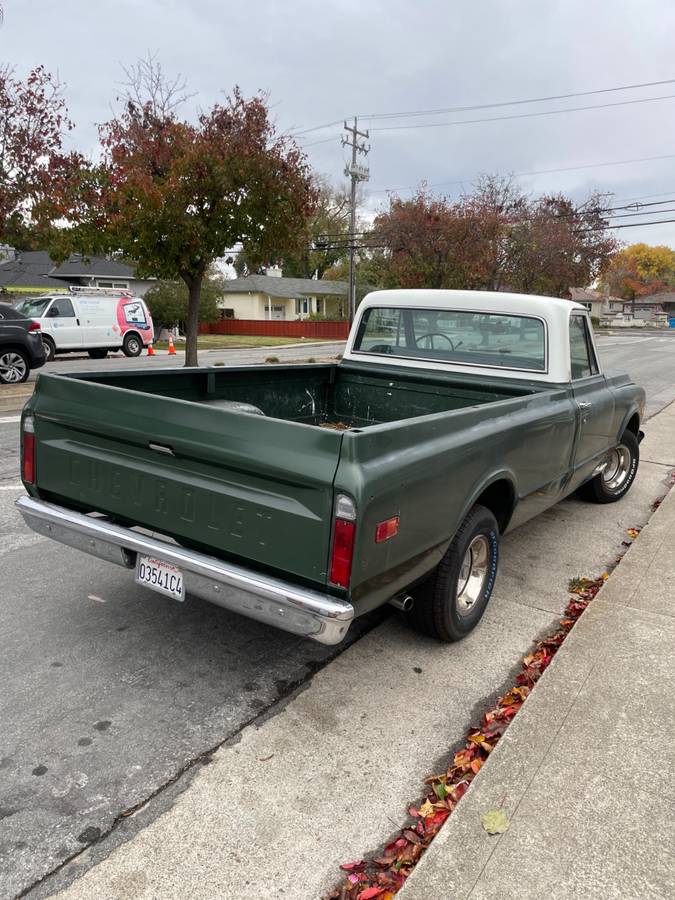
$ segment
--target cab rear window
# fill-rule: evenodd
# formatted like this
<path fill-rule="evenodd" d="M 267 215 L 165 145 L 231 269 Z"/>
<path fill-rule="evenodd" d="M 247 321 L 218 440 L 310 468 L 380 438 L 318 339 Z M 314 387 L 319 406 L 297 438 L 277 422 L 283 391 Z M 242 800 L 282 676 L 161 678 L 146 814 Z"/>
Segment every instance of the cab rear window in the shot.
<path fill-rule="evenodd" d="M 547 372 L 547 354 L 546 331 L 543 321 L 535 317 L 444 309 L 396 308 L 373 307 L 365 311 L 355 342 L 354 352 L 486 367 L 514 369 L 537 372 Z"/>

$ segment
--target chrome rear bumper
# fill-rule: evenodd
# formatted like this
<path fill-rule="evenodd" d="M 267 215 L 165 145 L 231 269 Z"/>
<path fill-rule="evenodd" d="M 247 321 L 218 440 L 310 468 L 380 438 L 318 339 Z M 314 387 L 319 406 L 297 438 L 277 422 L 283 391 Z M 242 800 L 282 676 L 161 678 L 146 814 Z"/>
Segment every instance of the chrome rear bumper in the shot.
<path fill-rule="evenodd" d="M 97 557 L 128 568 L 134 568 L 138 552 L 178 566 L 183 571 L 186 593 L 192 594 L 237 613 L 295 634 L 305 636 L 327 645 L 338 644 L 344 637 L 354 616 L 353 605 L 334 597 L 247 569 L 111 523 L 105 519 L 91 517 L 54 504 L 23 496 L 17 500 L 16 504 L 27 525 L 38 533 Z"/>

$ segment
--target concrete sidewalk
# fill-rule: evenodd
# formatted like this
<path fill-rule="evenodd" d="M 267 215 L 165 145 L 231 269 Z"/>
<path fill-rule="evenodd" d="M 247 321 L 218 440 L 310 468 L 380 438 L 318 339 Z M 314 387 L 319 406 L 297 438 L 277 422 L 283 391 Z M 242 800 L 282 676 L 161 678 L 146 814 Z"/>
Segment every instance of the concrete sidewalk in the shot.
<path fill-rule="evenodd" d="M 675 529 L 675 494 L 672 490 L 572 632 L 471 787 L 399 894 L 402 900 L 538 898 L 671 898 L 675 896 L 675 562 L 671 540 Z M 481 826 L 480 815 L 501 805 L 510 819 L 510 828 L 503 836 L 489 836 Z"/>

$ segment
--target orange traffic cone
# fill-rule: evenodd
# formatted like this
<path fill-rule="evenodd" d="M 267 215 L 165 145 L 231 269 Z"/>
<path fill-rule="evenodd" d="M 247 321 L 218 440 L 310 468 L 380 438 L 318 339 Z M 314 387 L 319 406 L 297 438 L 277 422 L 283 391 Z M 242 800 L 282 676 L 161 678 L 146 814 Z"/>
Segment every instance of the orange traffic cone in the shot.
<path fill-rule="evenodd" d="M 170 333 L 169 335 L 169 341 L 168 354 L 171 355 L 176 355 L 176 352 L 172 335 Z"/>
<path fill-rule="evenodd" d="M 147 347 L 147 355 L 150 356 L 154 356 L 155 352 L 152 345 L 152 342 L 150 342 Z"/>

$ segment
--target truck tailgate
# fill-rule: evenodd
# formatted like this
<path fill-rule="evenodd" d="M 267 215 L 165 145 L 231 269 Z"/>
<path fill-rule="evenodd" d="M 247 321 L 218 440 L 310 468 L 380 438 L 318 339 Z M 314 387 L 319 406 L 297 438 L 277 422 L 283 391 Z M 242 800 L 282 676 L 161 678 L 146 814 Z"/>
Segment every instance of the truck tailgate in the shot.
<path fill-rule="evenodd" d="M 291 574 L 312 582 L 325 583 L 332 514 L 333 482 L 339 459 L 342 434 L 280 420 L 215 409 L 199 403 L 174 399 L 61 376 L 42 375 L 31 404 L 35 419 L 37 444 L 37 486 L 40 497 L 85 511 L 100 511 L 126 524 L 139 525 L 216 555 Z"/>

